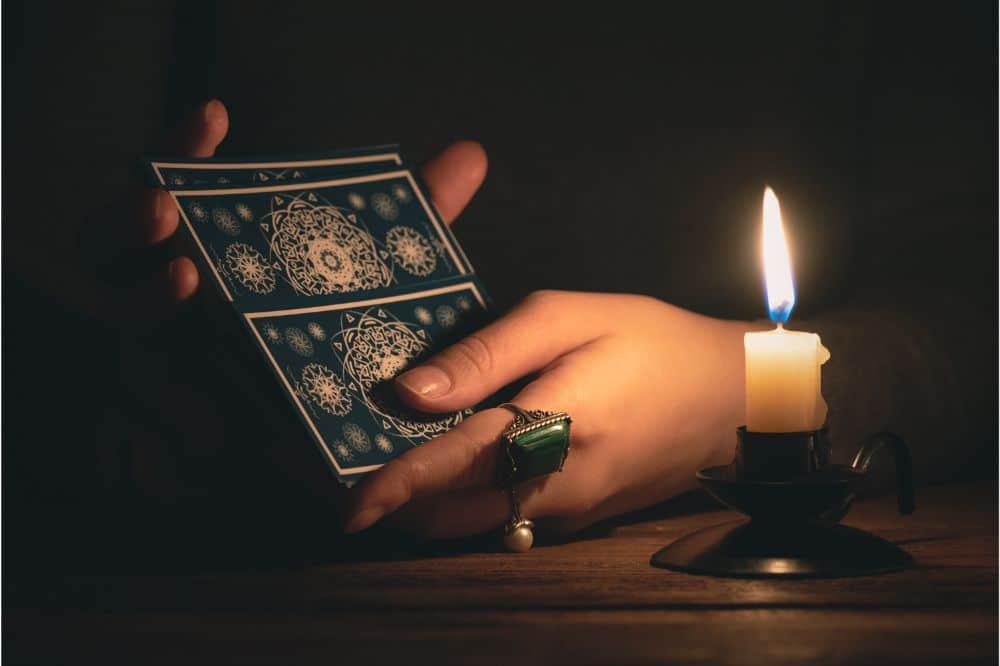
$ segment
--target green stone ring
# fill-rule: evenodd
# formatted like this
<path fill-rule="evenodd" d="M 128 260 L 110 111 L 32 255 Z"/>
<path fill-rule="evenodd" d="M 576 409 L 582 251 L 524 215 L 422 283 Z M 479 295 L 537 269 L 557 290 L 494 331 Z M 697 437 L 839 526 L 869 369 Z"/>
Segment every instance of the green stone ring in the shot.
<path fill-rule="evenodd" d="M 533 541 L 533 522 L 522 518 L 515 488 L 516 484 L 556 472 L 561 471 L 570 450 L 570 430 L 571 418 L 567 413 L 536 410 L 524 410 L 509 402 L 499 406 L 513 412 L 514 418 L 502 433 L 502 458 L 500 469 L 502 485 L 508 489 L 511 505 L 511 517 L 505 526 L 504 542 L 509 551 L 522 552 L 530 549 Z"/>

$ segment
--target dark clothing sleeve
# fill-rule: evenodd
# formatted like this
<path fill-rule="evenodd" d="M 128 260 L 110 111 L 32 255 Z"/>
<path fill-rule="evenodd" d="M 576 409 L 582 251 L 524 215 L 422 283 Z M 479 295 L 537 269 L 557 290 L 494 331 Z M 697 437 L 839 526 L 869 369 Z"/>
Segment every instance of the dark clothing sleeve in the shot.
<path fill-rule="evenodd" d="M 947 16 L 916 10 L 902 12 L 883 5 L 870 19 L 870 45 L 862 81 L 859 125 L 865 139 L 858 147 L 855 162 L 859 175 L 858 220 L 852 234 L 852 260 L 840 271 L 845 277 L 844 305 L 820 312 L 805 327 L 815 327 L 835 356 L 823 378 L 841 457 L 849 457 L 862 437 L 877 429 L 891 429 L 904 436 L 913 448 L 918 481 L 994 477 L 997 464 L 997 214 L 996 7 L 980 13 L 972 4 L 959 4 Z"/>

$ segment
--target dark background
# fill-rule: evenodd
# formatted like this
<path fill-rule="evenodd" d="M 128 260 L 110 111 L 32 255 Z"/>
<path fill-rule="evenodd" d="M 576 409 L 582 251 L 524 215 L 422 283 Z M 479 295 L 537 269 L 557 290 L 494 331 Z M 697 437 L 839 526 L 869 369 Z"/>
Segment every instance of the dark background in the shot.
<path fill-rule="evenodd" d="M 199 380 L 196 361 L 181 362 L 198 346 L 197 312 L 152 329 L 96 322 L 72 288 L 87 282 L 94 269 L 78 251 L 78 235 L 110 226 L 135 180 L 136 161 L 200 102 L 218 96 L 228 105 L 232 129 L 220 155 L 312 152 L 394 141 L 420 161 L 456 138 L 480 140 L 492 160 L 485 186 L 459 220 L 456 233 L 501 308 L 540 288 L 646 293 L 714 316 L 749 318 L 764 316 L 757 239 L 763 184 L 775 187 L 784 208 L 798 282 L 797 326 L 820 331 L 835 357 L 826 370 L 827 396 L 849 435 L 888 425 L 906 434 L 917 449 L 922 482 L 996 475 L 997 259 L 997 20 L 995 3 L 710 2 L 665 4 L 653 14 L 622 6 L 540 12 L 538 6 L 467 5 L 448 9 L 286 2 L 4 3 L 3 192 L 4 403 L 3 438 L 5 512 L 34 525 L 68 516 L 61 507 L 97 506 L 95 520 L 143 494 L 126 480 L 135 431 L 184 442 L 186 412 L 156 397 L 167 383 L 239 420 L 241 406 Z M 225 455 L 210 464 L 196 459 L 203 487 L 218 483 Z M 156 484 L 162 500 L 172 483 Z"/>

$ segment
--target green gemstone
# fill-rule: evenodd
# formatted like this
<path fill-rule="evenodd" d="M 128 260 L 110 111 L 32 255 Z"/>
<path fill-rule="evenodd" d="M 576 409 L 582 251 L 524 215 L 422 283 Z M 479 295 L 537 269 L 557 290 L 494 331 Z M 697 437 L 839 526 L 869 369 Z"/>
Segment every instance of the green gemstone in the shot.
<path fill-rule="evenodd" d="M 560 470 L 568 450 L 570 435 L 570 419 L 566 417 L 553 423 L 516 434 L 508 440 L 508 449 L 511 466 L 509 479 L 513 484 L 552 473 Z"/>

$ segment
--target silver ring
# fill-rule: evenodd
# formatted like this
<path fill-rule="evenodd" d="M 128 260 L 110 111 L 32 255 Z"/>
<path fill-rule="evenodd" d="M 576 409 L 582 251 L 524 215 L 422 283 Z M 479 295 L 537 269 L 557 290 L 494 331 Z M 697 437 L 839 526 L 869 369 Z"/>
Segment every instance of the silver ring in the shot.
<path fill-rule="evenodd" d="M 539 410 L 525 410 L 511 403 L 504 403 L 499 406 L 514 414 L 514 418 L 504 430 L 501 437 L 502 449 L 502 464 L 506 466 L 505 477 L 510 503 L 510 517 L 504 527 L 503 543 L 507 549 L 513 552 L 526 552 L 532 547 L 534 523 L 522 516 L 515 486 L 519 482 L 561 470 L 569 451 L 569 428 L 571 421 L 569 415 L 563 412 L 551 412 Z M 551 456 L 552 446 L 548 448 L 549 456 L 541 461 L 544 466 L 539 469 L 539 458 L 535 458 L 533 463 L 530 458 L 532 447 L 518 449 L 519 437 L 549 437 L 557 453 L 562 446 L 562 455 L 556 459 Z"/>

